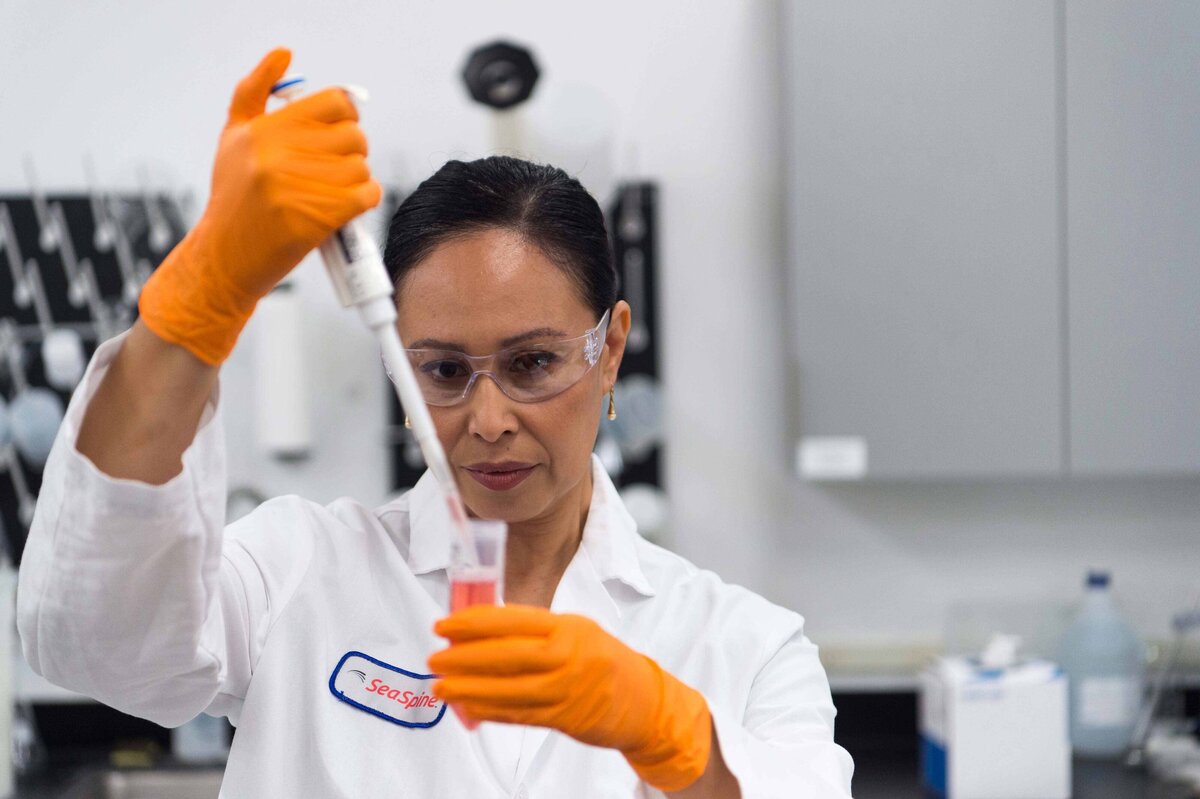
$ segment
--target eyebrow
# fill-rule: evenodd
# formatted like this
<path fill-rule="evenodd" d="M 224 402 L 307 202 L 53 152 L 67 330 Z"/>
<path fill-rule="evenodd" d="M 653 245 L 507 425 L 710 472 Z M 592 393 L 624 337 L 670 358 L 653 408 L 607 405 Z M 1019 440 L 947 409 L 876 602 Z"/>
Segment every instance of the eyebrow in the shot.
<path fill-rule="evenodd" d="M 545 327 L 535 329 L 504 339 L 500 343 L 501 350 L 533 339 L 552 338 L 566 338 L 568 334 L 556 329 Z M 465 346 L 456 342 L 448 342 L 429 338 L 425 338 L 406 346 L 410 349 L 443 349 L 464 352 Z"/>

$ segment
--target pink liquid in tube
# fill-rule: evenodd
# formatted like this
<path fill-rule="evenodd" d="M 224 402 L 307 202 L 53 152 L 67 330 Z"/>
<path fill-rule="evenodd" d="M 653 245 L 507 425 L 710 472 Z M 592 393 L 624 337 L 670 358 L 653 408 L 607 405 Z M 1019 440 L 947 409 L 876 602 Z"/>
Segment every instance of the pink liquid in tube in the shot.
<path fill-rule="evenodd" d="M 503 593 L 504 558 L 506 547 L 507 527 L 502 521 L 459 518 L 460 514 L 465 517 L 462 506 L 450 500 L 449 508 L 453 522 L 466 526 L 461 535 L 452 539 L 452 561 L 449 570 L 450 594 L 450 612 L 454 613 L 474 605 L 494 605 L 502 601 Z M 467 729 L 474 731 L 480 724 L 467 718 L 453 703 L 451 707 Z M 464 552 L 462 547 L 470 547 L 472 551 Z"/>
<path fill-rule="evenodd" d="M 497 581 L 494 575 L 480 579 L 456 579 L 451 584 L 450 609 L 451 613 L 473 605 L 486 604 L 491 605 L 496 604 L 496 595 Z"/>
<path fill-rule="evenodd" d="M 451 582 L 450 611 L 452 613 L 470 606 L 483 604 L 494 605 L 497 599 L 498 570 L 484 568 L 467 570 L 454 576 Z M 479 722 L 471 720 L 464 716 L 457 706 L 450 706 L 467 729 L 474 730 L 479 726 Z"/>

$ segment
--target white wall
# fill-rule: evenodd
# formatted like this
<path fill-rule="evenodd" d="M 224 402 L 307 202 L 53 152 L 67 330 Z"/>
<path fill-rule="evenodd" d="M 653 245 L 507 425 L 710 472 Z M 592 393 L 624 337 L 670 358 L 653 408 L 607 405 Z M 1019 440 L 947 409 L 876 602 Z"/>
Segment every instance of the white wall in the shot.
<path fill-rule="evenodd" d="M 50 0 L 8 0 L 0 15 L 0 191 L 26 187 L 19 156 L 31 154 L 46 187 L 81 188 L 83 155 L 91 152 L 107 185 L 136 186 L 138 167 L 147 166 L 156 182 L 205 194 L 212 151 L 232 84 L 273 44 L 288 44 L 313 83 L 366 83 L 374 97 L 363 118 L 378 176 L 412 184 L 452 156 L 474 157 L 488 150 L 488 116 L 465 99 L 458 74 L 468 48 L 501 35 L 532 45 L 546 76 L 527 112 L 535 129 L 562 129 L 553 112 L 584 96 L 613 146 L 589 151 L 543 142 L 533 155 L 552 156 L 599 191 L 636 166 L 662 183 L 665 351 L 670 446 L 667 461 L 677 548 L 693 559 L 808 615 L 812 634 L 822 643 L 881 644 L 937 639 L 951 605 L 1017 596 L 1055 606 L 1072 598 L 1087 564 L 1111 564 L 1131 614 L 1148 633 L 1163 634 L 1167 615 L 1200 587 L 1200 484 L 1195 481 L 823 487 L 803 484 L 791 474 L 792 421 L 785 325 L 777 4 L 766 0 L 588 4 L 530 2 L 166 3 L 145 0 L 101 5 Z M 302 467 L 272 464 L 243 443 L 252 440 L 252 358 L 242 345 L 224 371 L 232 482 L 327 500 L 345 493 L 376 502 L 385 496 L 383 391 L 375 354 L 353 319 L 335 306 L 318 265 L 301 266 L 300 284 L 311 318 L 317 456 Z"/>

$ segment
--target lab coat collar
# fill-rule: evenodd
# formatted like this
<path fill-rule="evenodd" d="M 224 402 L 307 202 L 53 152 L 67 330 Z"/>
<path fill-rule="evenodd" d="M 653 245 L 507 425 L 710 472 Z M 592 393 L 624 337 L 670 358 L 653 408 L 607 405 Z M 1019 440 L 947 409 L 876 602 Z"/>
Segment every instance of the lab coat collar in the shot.
<path fill-rule="evenodd" d="M 608 588 L 609 581 L 619 581 L 643 596 L 654 596 L 656 592 L 647 579 L 638 556 L 636 523 L 625 507 L 615 487 L 597 457 L 592 455 L 593 492 L 578 557 L 584 553 L 597 578 Z M 410 527 L 409 566 L 416 575 L 447 569 L 450 562 L 450 518 L 435 479 L 427 470 L 406 497 L 409 507 Z"/>

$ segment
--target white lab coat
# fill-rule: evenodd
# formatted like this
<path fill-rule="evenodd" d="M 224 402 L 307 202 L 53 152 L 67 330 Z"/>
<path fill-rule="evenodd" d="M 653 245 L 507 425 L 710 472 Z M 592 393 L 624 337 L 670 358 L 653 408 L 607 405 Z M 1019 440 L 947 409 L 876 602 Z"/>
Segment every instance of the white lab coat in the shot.
<path fill-rule="evenodd" d="M 202 711 L 227 716 L 237 727 L 221 794 L 226 799 L 278 797 L 515 797 L 519 799 L 657 796 L 614 750 L 591 747 L 549 730 L 487 723 L 472 735 L 450 713 L 410 709 L 382 694 L 356 703 L 344 669 L 334 674 L 349 652 L 357 680 L 389 675 L 421 696 L 427 656 L 445 644 L 430 628 L 448 607 L 448 519 L 428 473 L 409 493 L 374 510 L 347 498 L 322 506 L 291 495 L 272 500 L 225 528 L 224 438 L 214 391 L 179 475 L 160 487 L 106 476 L 74 448 L 84 409 L 120 344 L 119 338 L 100 347 L 72 401 L 46 468 L 41 494 L 20 571 L 17 620 L 26 659 L 45 678 L 131 714 L 175 727 Z M 816 647 L 803 635 L 803 618 L 641 539 L 604 470 L 593 461 L 594 489 L 583 538 L 554 595 L 552 611 L 584 614 L 706 696 L 724 757 L 747 799 L 841 799 L 849 796 L 852 759 L 832 741 L 834 709 Z"/>

